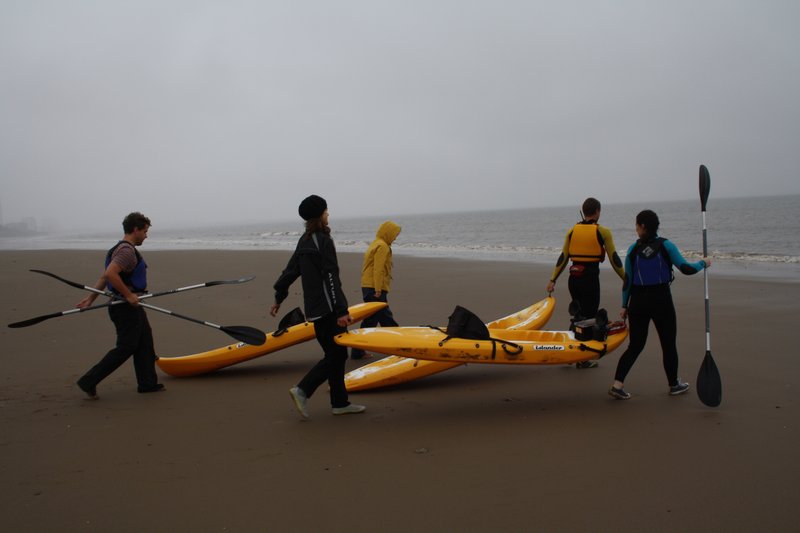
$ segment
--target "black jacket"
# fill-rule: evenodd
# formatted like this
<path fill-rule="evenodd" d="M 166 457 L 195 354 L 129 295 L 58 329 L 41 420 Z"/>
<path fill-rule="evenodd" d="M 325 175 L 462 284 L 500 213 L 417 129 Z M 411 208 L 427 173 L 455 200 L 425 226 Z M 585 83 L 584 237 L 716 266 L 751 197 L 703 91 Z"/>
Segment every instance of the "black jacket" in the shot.
<path fill-rule="evenodd" d="M 348 314 L 348 305 L 341 286 L 338 263 L 334 243 L 330 236 L 318 231 L 311 238 L 301 237 L 295 251 L 281 275 L 274 285 L 276 303 L 281 304 L 288 295 L 289 288 L 298 277 L 302 277 L 302 283 L 305 313 L 310 321 L 332 313 L 338 317 Z"/>

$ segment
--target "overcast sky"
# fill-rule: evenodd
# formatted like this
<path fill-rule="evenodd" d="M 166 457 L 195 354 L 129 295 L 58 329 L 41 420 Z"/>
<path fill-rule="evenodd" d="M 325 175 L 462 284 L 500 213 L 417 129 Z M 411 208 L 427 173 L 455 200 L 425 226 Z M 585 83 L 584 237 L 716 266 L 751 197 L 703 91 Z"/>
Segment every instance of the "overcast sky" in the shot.
<path fill-rule="evenodd" d="M 263 221 L 296 217 L 298 202 L 312 192 L 326 197 L 334 217 L 579 204 L 589 194 L 608 203 L 696 198 L 698 164 L 707 164 L 712 176 L 712 194 L 721 197 L 800 193 L 800 1 L 631 0 L 627 1 L 313 0 L 151 0 L 0 0 L 0 207 L 4 224 L 29 216 L 57 221 L 62 228 L 115 228 L 130 210 L 144 211 L 157 226 Z"/>

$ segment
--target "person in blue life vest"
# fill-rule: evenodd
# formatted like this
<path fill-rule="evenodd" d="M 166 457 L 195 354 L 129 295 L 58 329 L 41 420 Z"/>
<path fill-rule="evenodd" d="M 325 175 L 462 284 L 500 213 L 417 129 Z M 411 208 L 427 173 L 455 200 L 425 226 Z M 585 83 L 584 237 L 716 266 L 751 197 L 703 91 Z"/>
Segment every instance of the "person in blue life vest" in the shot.
<path fill-rule="evenodd" d="M 688 391 L 691 386 L 678 377 L 678 356 L 676 344 L 677 320 L 670 287 L 673 277 L 673 266 L 686 275 L 693 275 L 711 266 L 711 259 L 705 258 L 696 262 L 688 262 L 672 242 L 658 236 L 659 219 L 656 213 L 650 210 L 644 210 L 637 215 L 635 228 L 639 239 L 629 247 L 625 263 L 626 276 L 622 292 L 622 309 L 620 317 L 629 321 L 629 345 L 618 361 L 614 381 L 608 392 L 615 399 L 626 400 L 632 396 L 624 390 L 624 381 L 639 355 L 645 347 L 650 321 L 654 324 L 661 344 L 663 365 L 671 395 L 679 395 Z"/>
<path fill-rule="evenodd" d="M 386 220 L 380 225 L 376 233 L 376 237 L 372 242 L 365 253 L 362 265 L 361 287 L 363 302 L 384 302 L 388 304 L 388 295 L 391 287 L 393 266 L 392 255 L 392 244 L 401 232 L 401 227 L 394 222 Z M 367 328 L 378 326 L 389 327 L 395 327 L 399 325 L 395 320 L 392 312 L 388 306 L 363 320 L 360 327 Z M 367 356 L 366 351 L 353 348 L 351 352 L 351 359 L 361 359 Z"/>
<path fill-rule="evenodd" d="M 568 288 L 572 301 L 578 305 L 577 312 L 580 318 L 594 318 L 598 311 L 601 297 L 599 274 L 599 265 L 604 261 L 607 253 L 611 265 L 619 277 L 624 280 L 625 273 L 622 262 L 616 251 L 611 230 L 599 224 L 601 205 L 597 199 L 590 197 L 583 202 L 581 211 L 583 219 L 572 227 L 566 235 L 562 251 L 546 288 L 547 293 L 553 293 L 556 281 L 571 260 L 569 271 Z M 593 368 L 599 366 L 596 360 L 576 362 L 576 368 Z M 579 317 L 573 316 L 574 321 Z"/>
<path fill-rule="evenodd" d="M 344 381 L 345 367 L 348 357 L 347 348 L 337 344 L 333 337 L 347 330 L 347 326 L 353 322 L 341 284 L 337 257 L 334 242 L 330 236 L 329 217 L 326 200 L 316 195 L 310 195 L 299 204 L 298 212 L 305 222 L 305 231 L 298 241 L 296 248 L 287 265 L 274 285 L 275 293 L 275 302 L 270 309 L 271 316 L 277 316 L 281 303 L 288 297 L 289 288 L 300 276 L 302 285 L 305 313 L 308 321 L 314 324 L 316 338 L 323 350 L 324 356 L 289 393 L 296 408 L 303 418 L 308 418 L 307 401 L 327 379 L 330 387 L 330 401 L 334 415 L 363 413 L 367 407 L 350 403 Z"/>
<path fill-rule="evenodd" d="M 116 329 L 116 344 L 102 359 L 77 381 L 78 387 L 91 399 L 97 399 L 96 387 L 105 378 L 118 368 L 132 355 L 139 393 L 164 391 L 165 387 L 159 383 L 155 368 L 156 356 L 151 328 L 145 311 L 139 304 L 139 296 L 147 291 L 147 265 L 136 247 L 140 246 L 147 237 L 151 223 L 149 218 L 138 212 L 132 212 L 122 221 L 124 237 L 106 253 L 105 270 L 94 286 L 98 290 L 109 290 L 128 303 L 109 306 L 108 314 Z M 77 309 L 91 306 L 99 294 L 92 293 L 77 304 Z"/>

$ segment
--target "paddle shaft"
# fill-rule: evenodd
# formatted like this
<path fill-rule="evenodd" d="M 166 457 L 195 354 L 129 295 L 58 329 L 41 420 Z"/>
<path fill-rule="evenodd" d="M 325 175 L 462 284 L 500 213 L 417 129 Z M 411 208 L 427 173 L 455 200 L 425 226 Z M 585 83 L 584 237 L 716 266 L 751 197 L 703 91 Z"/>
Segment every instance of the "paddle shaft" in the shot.
<path fill-rule="evenodd" d="M 168 310 L 141 302 L 142 299 L 149 297 L 154 297 L 156 293 L 151 294 L 145 294 L 138 297 L 140 301 L 138 305 L 150 309 L 200 324 L 216 328 L 221 330 L 228 329 L 213 323 L 179 314 Z M 69 282 L 74 286 L 78 286 L 86 290 L 102 295 L 119 298 L 116 294 L 84 285 L 80 285 L 75 283 Z M 107 303 L 106 305 L 114 305 L 117 303 L 127 303 L 126 301 L 117 299 Z M 206 284 L 193 286 L 193 288 L 198 288 Z M 177 292 L 178 288 L 168 292 Z"/>
<path fill-rule="evenodd" d="M 260 330 L 246 326 L 223 326 L 177 313 L 141 302 L 142 299 L 185 291 L 198 288 L 227 283 L 240 283 L 252 280 L 254 276 L 233 280 L 213 281 L 170 290 L 157 293 L 151 293 L 138 296 L 139 304 L 143 307 L 179 318 L 218 329 L 240 341 L 248 344 L 257 345 L 263 344 L 266 339 L 265 334 Z M 47 315 L 9 325 L 9 327 L 22 327 L 29 326 L 47 319 L 88 310 L 101 308 L 128 302 L 113 293 L 71 281 L 46 271 L 38 270 L 31 271 L 49 276 L 72 286 L 98 294 L 114 298 L 113 300 L 104 304 Z"/>
<path fill-rule="evenodd" d="M 199 319 L 194 318 L 184 315 L 162 308 L 158 307 L 148 304 L 140 302 L 139 305 L 146 308 L 169 315 L 186 320 L 199 324 L 209 326 L 221 330 L 225 328 L 223 326 Z"/>
<path fill-rule="evenodd" d="M 59 312 L 43 315 L 8 325 L 9 327 L 18 328 L 31 326 L 49 319 L 104 308 L 115 305 L 126 303 L 126 300 L 118 299 L 118 296 L 113 294 L 105 294 L 115 299 L 105 303 L 82 308 L 76 308 Z M 221 280 L 192 285 L 155 293 L 149 293 L 139 296 L 140 300 L 206 287 L 223 284 L 233 284 L 246 282 L 254 279 L 254 276 L 242 278 L 235 280 Z M 48 272 L 37 270 L 31 271 L 44 274 L 82 289 L 86 286 L 66 280 Z"/>
<path fill-rule="evenodd" d="M 113 300 L 102 304 L 81 308 L 75 308 L 59 312 L 43 315 L 29 319 L 7 325 L 11 328 L 18 328 L 31 326 L 49 319 L 103 308 L 124 303 L 128 303 L 124 300 Z"/>
<path fill-rule="evenodd" d="M 251 281 L 256 276 L 250 276 L 242 278 L 230 280 L 218 280 L 201 283 L 154 293 L 149 293 L 139 296 L 139 299 L 149 298 L 166 295 L 207 287 L 224 284 L 237 284 Z M 46 271 L 35 269 L 29 271 L 49 276 L 74 287 L 98 293 L 114 299 L 118 299 L 121 297 L 113 292 L 96 289 L 64 278 L 52 273 Z"/>
<path fill-rule="evenodd" d="M 214 328 L 219 330 L 238 340 L 247 344 L 258 346 L 266 343 L 266 334 L 258 329 L 246 326 L 223 326 L 177 313 L 169 310 L 139 302 L 140 306 L 178 318 Z"/>
<path fill-rule="evenodd" d="M 699 174 L 699 189 L 701 206 L 702 218 L 703 257 L 707 258 L 708 254 L 707 237 L 706 208 L 711 186 L 710 173 L 705 165 L 700 165 Z M 705 316 L 706 336 L 706 344 L 707 350 L 710 354 L 710 310 L 709 299 L 708 276 L 708 269 L 704 267 Z"/>
<path fill-rule="evenodd" d="M 705 267 L 704 272 L 705 313 L 706 345 L 707 351 L 710 351 L 711 347 L 710 326 L 710 303 L 709 294 L 708 269 Z M 703 252 L 703 256 L 707 258 L 707 236 L 706 213 L 705 208 L 702 212 L 702 222 Z"/>

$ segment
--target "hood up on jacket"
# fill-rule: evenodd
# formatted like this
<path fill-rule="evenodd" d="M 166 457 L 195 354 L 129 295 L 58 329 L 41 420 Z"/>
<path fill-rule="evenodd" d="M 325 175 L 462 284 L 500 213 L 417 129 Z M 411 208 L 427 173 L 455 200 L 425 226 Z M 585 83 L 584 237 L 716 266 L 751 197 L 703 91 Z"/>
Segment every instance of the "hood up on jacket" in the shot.
<path fill-rule="evenodd" d="M 381 224 L 376 233 L 376 237 L 391 245 L 397 237 L 401 231 L 401 227 L 393 221 L 389 221 L 387 220 Z"/>

